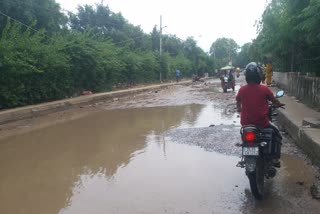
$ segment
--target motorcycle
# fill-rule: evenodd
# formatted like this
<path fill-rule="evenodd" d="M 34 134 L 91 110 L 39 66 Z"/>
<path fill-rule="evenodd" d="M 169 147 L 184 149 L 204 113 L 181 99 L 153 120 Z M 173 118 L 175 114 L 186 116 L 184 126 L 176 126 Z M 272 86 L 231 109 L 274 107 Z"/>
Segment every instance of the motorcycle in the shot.
<path fill-rule="evenodd" d="M 221 81 L 221 86 L 223 90 L 224 94 L 225 92 L 226 94 L 228 89 L 233 89 L 231 90 L 235 91 L 235 84 L 234 71 L 234 67 L 229 65 L 228 66 L 222 67 L 219 72 L 219 76 Z"/>
<path fill-rule="evenodd" d="M 245 168 L 245 172 L 247 177 L 248 177 L 251 191 L 255 198 L 259 200 L 263 199 L 264 191 L 264 184 L 265 178 L 272 178 L 276 175 L 276 171 L 275 167 L 280 167 L 280 165 L 275 165 L 273 161 L 276 158 L 280 158 L 281 150 L 281 142 L 282 138 L 280 134 L 278 129 L 274 126 L 269 128 L 263 128 L 263 129 L 253 125 L 242 126 L 240 132 L 242 140 L 242 144 L 237 145 L 242 147 L 242 154 L 241 161 L 237 165 L 237 167 Z M 269 109 L 268 116 L 270 121 L 273 121 L 272 117 L 279 115 L 273 112 L 276 108 L 273 104 L 269 104 Z M 276 95 L 277 98 L 284 96 L 284 90 L 279 90 Z"/>
<path fill-rule="evenodd" d="M 231 79 L 227 77 L 223 77 L 223 79 L 221 81 L 221 86 L 223 90 L 224 93 L 227 93 L 227 91 L 230 87 L 231 88 L 233 92 L 234 90 L 235 84 L 234 80 L 229 80 Z"/>
<path fill-rule="evenodd" d="M 224 94 L 225 92 L 226 94 L 228 89 L 233 89 L 231 90 L 235 91 L 235 81 L 233 75 L 231 79 L 229 75 L 229 77 L 227 76 L 223 76 L 219 79 L 221 79 L 221 86 L 223 90 Z"/>

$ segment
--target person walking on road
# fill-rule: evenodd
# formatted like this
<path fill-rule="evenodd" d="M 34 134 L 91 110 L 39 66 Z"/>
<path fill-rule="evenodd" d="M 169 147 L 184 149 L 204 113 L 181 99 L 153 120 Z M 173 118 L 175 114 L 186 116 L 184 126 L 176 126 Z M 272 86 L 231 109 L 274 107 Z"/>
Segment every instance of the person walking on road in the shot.
<path fill-rule="evenodd" d="M 180 70 L 177 69 L 176 72 L 176 82 L 179 82 L 181 73 Z"/>
<path fill-rule="evenodd" d="M 269 61 L 266 66 L 266 83 L 269 87 L 271 85 L 272 79 L 272 66 L 271 61 Z"/>

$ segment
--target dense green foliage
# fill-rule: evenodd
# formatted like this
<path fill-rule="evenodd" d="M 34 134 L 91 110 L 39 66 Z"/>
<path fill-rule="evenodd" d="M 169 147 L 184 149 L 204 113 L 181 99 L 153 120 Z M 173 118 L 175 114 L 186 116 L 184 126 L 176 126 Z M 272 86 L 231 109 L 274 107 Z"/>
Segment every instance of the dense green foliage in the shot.
<path fill-rule="evenodd" d="M 85 90 L 90 90 L 94 92 L 99 92 L 111 90 L 115 87 L 127 86 L 133 84 L 159 81 L 160 71 L 164 80 L 174 79 L 175 69 L 182 70 L 182 76 L 189 77 L 194 73 L 201 75 L 205 72 L 211 73 L 214 69 L 213 59 L 196 45 L 196 41 L 190 37 L 185 42 L 173 35 L 162 35 L 162 53 L 160 57 L 159 50 L 160 33 L 155 26 L 151 34 L 144 33 L 140 27 L 132 25 L 119 13 L 114 13 L 106 6 L 99 4 L 95 6 L 84 5 L 79 7 L 76 14 L 70 13 L 66 15 L 60 10 L 60 6 L 53 0 L 27 0 L 22 2 L 15 0 L 1 0 L 0 6 L 0 109 L 26 105 L 55 100 L 78 95 Z"/>
<path fill-rule="evenodd" d="M 212 44 L 210 49 L 210 53 L 214 56 L 217 68 L 220 68 L 227 65 L 228 63 L 235 64 L 234 61 L 236 60 L 237 52 L 238 48 L 239 48 L 237 43 L 232 39 L 223 38 L 219 38 Z"/>
<path fill-rule="evenodd" d="M 243 63 L 244 59 L 249 59 L 249 61 L 257 61 L 264 62 L 268 60 L 271 60 L 275 69 L 281 71 L 313 72 L 320 76 L 320 19 L 320 0 L 272 0 L 265 10 L 257 27 L 259 34 L 252 44 L 247 44 L 242 47 L 239 60 Z"/>
<path fill-rule="evenodd" d="M 60 6 L 53 0 L 23 0 L 25 1 L 17 0 L 0 0 L 0 10 L 3 14 L 0 17 L 0 31 L 4 28 L 6 24 L 7 17 L 3 15 L 4 14 L 8 15 L 13 18 L 27 25 L 33 25 L 34 28 L 39 29 L 45 29 L 51 32 L 56 31 L 60 29 L 62 25 L 66 24 L 67 18 L 60 10 Z"/>

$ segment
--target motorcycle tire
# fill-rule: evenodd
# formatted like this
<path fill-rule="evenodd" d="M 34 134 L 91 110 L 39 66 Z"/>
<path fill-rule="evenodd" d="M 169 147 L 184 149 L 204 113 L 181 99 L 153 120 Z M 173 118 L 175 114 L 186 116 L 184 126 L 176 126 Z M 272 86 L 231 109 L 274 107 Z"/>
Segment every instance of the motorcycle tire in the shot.
<path fill-rule="evenodd" d="M 232 90 L 235 91 L 235 87 L 233 85 Z"/>
<path fill-rule="evenodd" d="M 223 89 L 224 94 L 225 93 L 227 93 L 227 88 L 225 86 Z"/>
<path fill-rule="evenodd" d="M 258 158 L 257 160 L 256 167 L 255 171 L 251 172 L 247 174 L 249 180 L 251 191 L 254 196 L 256 199 L 261 200 L 263 199 L 264 191 L 264 167 L 261 158 Z"/>

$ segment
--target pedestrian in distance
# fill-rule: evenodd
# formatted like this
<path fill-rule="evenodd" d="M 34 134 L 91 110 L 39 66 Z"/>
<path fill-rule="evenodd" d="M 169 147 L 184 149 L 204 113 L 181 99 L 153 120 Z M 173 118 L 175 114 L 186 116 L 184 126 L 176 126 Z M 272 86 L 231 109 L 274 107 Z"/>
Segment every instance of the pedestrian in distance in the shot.
<path fill-rule="evenodd" d="M 179 82 L 181 73 L 180 70 L 177 69 L 176 72 L 176 82 Z"/>
<path fill-rule="evenodd" d="M 266 83 L 269 87 L 271 85 L 273 72 L 272 69 L 272 64 L 270 60 L 269 60 L 266 66 Z"/>

